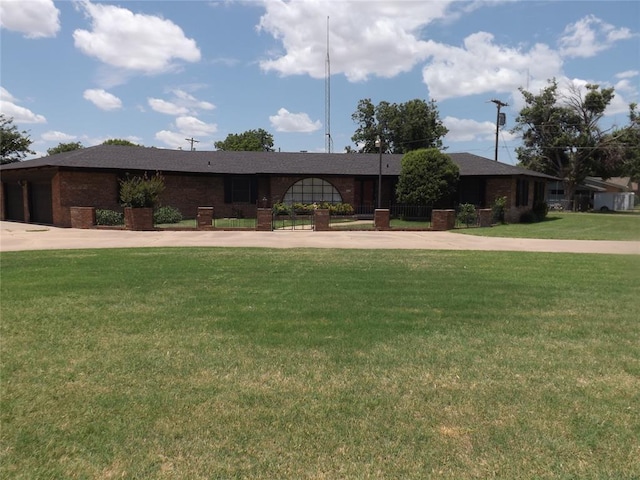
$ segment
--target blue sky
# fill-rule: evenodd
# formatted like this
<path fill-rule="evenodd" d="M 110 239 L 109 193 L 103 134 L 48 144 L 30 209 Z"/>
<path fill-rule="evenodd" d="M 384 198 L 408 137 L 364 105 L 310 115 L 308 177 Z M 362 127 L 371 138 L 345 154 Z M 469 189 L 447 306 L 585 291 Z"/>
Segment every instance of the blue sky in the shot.
<path fill-rule="evenodd" d="M 464 2 L 412 0 L 117 1 L 2 0 L 0 4 L 1 37 L 0 112 L 13 118 L 19 129 L 28 131 L 38 157 L 60 142 L 80 142 L 87 147 L 111 138 L 125 138 L 149 147 L 189 149 L 187 138 L 196 138 L 198 150 L 214 150 L 214 143 L 230 134 L 261 128 L 273 133 L 276 150 L 325 152 L 325 81 L 328 20 L 331 79 L 330 130 L 334 152 L 342 152 L 346 146 L 356 147 L 350 139 L 356 128 L 351 118 L 360 99 L 403 103 L 415 98 L 436 100 L 442 120 L 450 131 L 445 140 L 449 152 L 468 152 L 494 158 L 496 106 L 488 101 L 496 98 L 506 103 L 507 124 L 500 134 L 499 161 L 514 164 L 519 139 L 509 132 L 522 105 L 519 86 L 537 93 L 549 78 L 556 78 L 563 89 L 595 83 L 617 89 L 604 121 L 605 126 L 626 124 L 629 102 L 640 102 L 640 1 L 472 1 Z"/>

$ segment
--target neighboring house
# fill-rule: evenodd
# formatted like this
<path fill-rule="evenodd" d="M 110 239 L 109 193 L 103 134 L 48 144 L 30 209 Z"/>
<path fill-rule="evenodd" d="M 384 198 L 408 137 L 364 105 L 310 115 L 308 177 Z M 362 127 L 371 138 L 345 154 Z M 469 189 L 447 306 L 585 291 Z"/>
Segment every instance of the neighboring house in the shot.
<path fill-rule="evenodd" d="M 349 203 L 359 212 L 372 213 L 378 197 L 378 175 L 382 176 L 381 201 L 383 209 L 395 202 L 395 186 L 401 170 L 401 155 L 382 155 L 382 166 L 378 154 L 352 154 L 196 151 L 192 152 L 154 148 L 101 145 L 12 164 L 0 166 L 1 181 L 0 210 L 1 219 L 69 227 L 71 223 L 70 208 L 88 206 L 104 209 L 119 210 L 119 180 L 131 175 L 163 173 L 166 187 L 160 203 L 178 208 L 186 218 L 194 218 L 198 206 L 214 206 L 217 216 L 231 216 L 240 212 L 246 216 L 254 216 L 258 207 L 268 207 L 277 202 L 311 203 L 324 201 Z M 547 182 L 556 179 L 550 176 L 465 153 L 449 154 L 460 170 L 460 180 L 456 195 L 438 207 L 453 207 L 461 203 L 472 203 L 479 207 L 490 207 L 497 197 L 507 197 L 507 221 L 517 222 L 522 212 L 529 210 L 537 202 L 544 201 Z"/>
<path fill-rule="evenodd" d="M 564 209 L 569 210 L 585 211 L 593 208 L 594 194 L 606 192 L 616 193 L 633 192 L 638 196 L 638 183 L 632 181 L 630 177 L 613 177 L 605 180 L 598 177 L 587 177 L 583 183 L 579 185 L 572 200 L 565 200 L 562 181 L 549 181 L 548 186 L 547 198 L 550 205 L 558 204 L 562 205 Z"/>

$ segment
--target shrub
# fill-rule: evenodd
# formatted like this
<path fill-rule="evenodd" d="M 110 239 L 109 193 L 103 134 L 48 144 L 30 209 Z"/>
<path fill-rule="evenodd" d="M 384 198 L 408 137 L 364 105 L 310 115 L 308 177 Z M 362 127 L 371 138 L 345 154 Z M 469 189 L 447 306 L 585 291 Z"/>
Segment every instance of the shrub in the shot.
<path fill-rule="evenodd" d="M 124 224 L 124 215 L 120 212 L 115 211 L 106 209 L 96 209 L 96 224 L 99 225 L 111 226 Z"/>
<path fill-rule="evenodd" d="M 520 222 L 523 223 L 534 223 L 536 222 L 536 218 L 532 210 L 530 210 L 523 212 L 520 216 Z"/>
<path fill-rule="evenodd" d="M 459 205 L 457 217 L 458 222 L 464 224 L 468 227 L 472 224 L 475 224 L 477 218 L 475 205 L 468 203 Z"/>
<path fill-rule="evenodd" d="M 507 197 L 505 196 L 495 198 L 492 208 L 491 206 L 492 212 L 492 216 L 493 222 L 498 223 L 505 223 L 506 205 Z"/>
<path fill-rule="evenodd" d="M 274 215 L 290 215 L 291 213 L 291 207 L 288 205 L 284 203 L 277 203 L 272 206 L 272 211 Z"/>
<path fill-rule="evenodd" d="M 329 206 L 330 214 L 333 215 L 337 215 L 348 216 L 354 214 L 354 209 L 350 204 L 346 203 L 338 203 L 336 204 L 332 204 Z"/>
<path fill-rule="evenodd" d="M 164 179 L 158 171 L 152 178 L 147 177 L 146 173 L 142 176 L 127 177 L 120 181 L 120 200 L 123 207 L 145 208 L 153 208 L 157 202 L 160 195 L 164 189 Z"/>
<path fill-rule="evenodd" d="M 312 204 L 295 203 L 291 206 L 296 214 L 307 215 L 313 213 L 315 206 Z"/>
<path fill-rule="evenodd" d="M 538 222 L 543 221 L 546 217 L 548 213 L 549 210 L 548 205 L 546 202 L 538 202 L 533 206 L 532 211 L 533 214 L 535 219 L 534 221 Z"/>
<path fill-rule="evenodd" d="M 182 221 L 183 217 L 180 211 L 174 207 L 168 206 L 164 206 L 159 208 L 154 211 L 154 224 L 173 224 L 178 223 Z"/>

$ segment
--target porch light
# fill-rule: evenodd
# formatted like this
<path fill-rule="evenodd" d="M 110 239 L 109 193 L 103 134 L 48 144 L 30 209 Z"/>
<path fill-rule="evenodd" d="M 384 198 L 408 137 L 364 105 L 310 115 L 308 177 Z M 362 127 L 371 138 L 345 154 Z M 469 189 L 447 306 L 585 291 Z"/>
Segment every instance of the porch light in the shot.
<path fill-rule="evenodd" d="M 381 209 L 382 182 L 382 141 L 380 136 L 378 135 L 375 141 L 375 147 L 377 147 L 379 151 L 379 163 L 378 182 L 377 209 Z"/>

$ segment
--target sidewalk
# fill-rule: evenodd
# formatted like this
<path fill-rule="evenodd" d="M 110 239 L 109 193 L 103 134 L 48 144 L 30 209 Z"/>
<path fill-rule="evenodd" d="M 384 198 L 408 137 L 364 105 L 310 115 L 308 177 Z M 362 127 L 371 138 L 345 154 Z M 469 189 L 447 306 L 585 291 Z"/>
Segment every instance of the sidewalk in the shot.
<path fill-rule="evenodd" d="M 245 247 L 274 248 L 331 248 L 354 249 L 417 249 L 450 250 L 516 251 L 616 254 L 640 255 L 640 242 L 567 240 L 524 239 L 485 237 L 448 232 L 409 231 L 337 231 L 325 232 L 303 231 L 279 231 L 267 232 L 245 231 L 163 231 L 141 232 L 117 230 L 70 229 L 2 221 L 0 225 L 0 252 L 35 250 L 112 248 L 155 247 Z"/>

